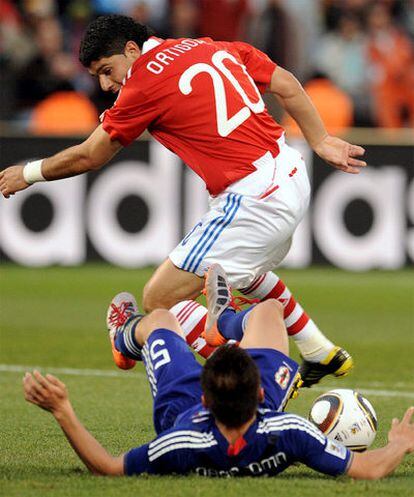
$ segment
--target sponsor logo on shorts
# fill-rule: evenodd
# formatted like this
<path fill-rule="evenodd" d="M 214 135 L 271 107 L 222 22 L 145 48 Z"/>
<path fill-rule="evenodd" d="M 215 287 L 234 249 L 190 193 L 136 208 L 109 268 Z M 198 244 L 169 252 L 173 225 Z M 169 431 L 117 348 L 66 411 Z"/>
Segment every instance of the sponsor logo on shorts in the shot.
<path fill-rule="evenodd" d="M 286 389 L 289 384 L 290 380 L 290 372 L 287 366 L 280 366 L 278 370 L 275 374 L 275 382 L 284 390 Z"/>

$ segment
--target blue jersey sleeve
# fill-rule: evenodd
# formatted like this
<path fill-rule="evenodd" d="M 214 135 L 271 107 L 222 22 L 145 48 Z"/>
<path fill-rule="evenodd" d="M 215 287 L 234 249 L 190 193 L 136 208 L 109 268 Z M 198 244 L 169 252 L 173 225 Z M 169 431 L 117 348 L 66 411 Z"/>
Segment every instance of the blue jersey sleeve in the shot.
<path fill-rule="evenodd" d="M 292 419 L 285 425 L 290 427 L 281 432 L 281 438 L 285 449 L 292 459 L 303 463 L 315 470 L 322 473 L 333 476 L 338 476 L 346 473 L 352 460 L 352 455 L 351 451 L 341 444 L 333 440 L 328 439 L 324 434 L 311 423 L 303 418 L 289 414 L 288 417 Z"/>
<path fill-rule="evenodd" d="M 153 473 L 148 457 L 148 448 L 149 444 L 146 444 L 139 447 L 132 449 L 124 455 L 124 473 L 129 476 L 142 474 L 143 473 Z"/>
<path fill-rule="evenodd" d="M 195 455 L 195 451 L 200 448 L 205 448 L 217 444 L 212 439 L 194 431 L 185 429 L 172 429 L 164 432 L 148 444 L 133 449 L 126 453 L 124 457 L 124 473 L 127 475 L 138 475 L 143 473 L 156 474 L 184 474 L 190 471 L 194 467 Z"/>

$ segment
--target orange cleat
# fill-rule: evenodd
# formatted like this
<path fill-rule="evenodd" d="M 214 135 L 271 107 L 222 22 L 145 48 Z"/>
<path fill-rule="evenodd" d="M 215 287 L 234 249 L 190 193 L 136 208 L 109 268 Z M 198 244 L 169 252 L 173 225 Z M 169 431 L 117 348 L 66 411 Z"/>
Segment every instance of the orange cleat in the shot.
<path fill-rule="evenodd" d="M 125 292 L 121 292 L 113 298 L 108 308 L 106 322 L 112 349 L 112 353 L 114 361 L 118 368 L 125 370 L 133 368 L 136 364 L 136 360 L 127 357 L 115 348 L 115 340 L 118 333 L 122 333 L 122 327 L 131 316 L 138 313 L 138 308 L 136 300 L 132 294 Z"/>

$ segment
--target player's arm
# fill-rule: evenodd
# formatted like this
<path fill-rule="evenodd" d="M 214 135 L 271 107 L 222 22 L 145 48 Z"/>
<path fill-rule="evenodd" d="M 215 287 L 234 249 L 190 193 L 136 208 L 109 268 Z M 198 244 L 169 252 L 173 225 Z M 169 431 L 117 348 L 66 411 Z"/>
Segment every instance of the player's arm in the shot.
<path fill-rule="evenodd" d="M 64 384 L 52 375 L 42 376 L 38 371 L 34 371 L 33 375 L 28 373 L 24 376 L 23 383 L 25 399 L 30 402 L 52 413 L 62 429 L 72 447 L 89 470 L 93 473 L 99 475 L 124 475 L 124 456 L 114 457 L 107 452 L 100 444 L 86 429 L 78 419 L 69 400 L 66 388 Z"/>
<path fill-rule="evenodd" d="M 394 471 L 402 461 L 405 455 L 414 451 L 414 425 L 411 421 L 414 414 L 414 407 L 410 407 L 406 412 L 402 420 L 394 419 L 388 435 L 388 444 L 384 447 L 377 449 L 367 451 L 367 452 L 354 454 L 353 460 L 347 473 L 350 477 L 358 479 L 378 479 L 386 476 Z"/>
<path fill-rule="evenodd" d="M 348 173 L 356 174 L 360 172 L 360 168 L 366 166 L 367 163 L 357 158 L 364 155 L 365 151 L 362 147 L 354 145 L 335 137 L 329 135 L 318 112 L 312 102 L 299 82 L 290 72 L 278 66 L 274 71 L 268 89 L 277 99 L 282 106 L 297 123 L 302 131 L 306 139 L 312 148 L 321 158 L 332 166 Z"/>
<path fill-rule="evenodd" d="M 25 165 L 15 165 L 7 168 L 0 172 L 0 190 L 4 197 L 7 198 L 17 192 L 26 188 L 36 181 L 48 181 L 66 178 L 78 175 L 101 167 L 111 159 L 123 146 L 116 140 L 112 140 L 107 132 L 106 133 L 100 124 L 95 130 L 85 141 L 78 145 L 66 149 L 51 157 Z"/>

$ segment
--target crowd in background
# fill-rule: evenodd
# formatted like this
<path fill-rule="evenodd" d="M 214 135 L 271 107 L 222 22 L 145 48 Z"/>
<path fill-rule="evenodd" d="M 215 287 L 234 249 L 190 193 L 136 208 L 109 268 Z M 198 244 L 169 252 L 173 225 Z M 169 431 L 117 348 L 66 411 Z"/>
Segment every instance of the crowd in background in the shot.
<path fill-rule="evenodd" d="M 120 13 L 132 16 L 139 22 L 152 26 L 161 38 L 209 36 L 217 40 L 244 40 L 266 52 L 273 60 L 294 73 L 305 86 L 330 129 L 345 128 L 351 126 L 414 127 L 414 0 L 79 0 L 0 0 L 0 121 L 8 121 L 34 133 L 88 133 L 96 124 L 99 114 L 113 103 L 113 95 L 104 94 L 78 61 L 77 54 L 81 36 L 88 22 L 100 14 Z M 295 123 L 284 117 L 284 123 L 295 133 Z"/>

